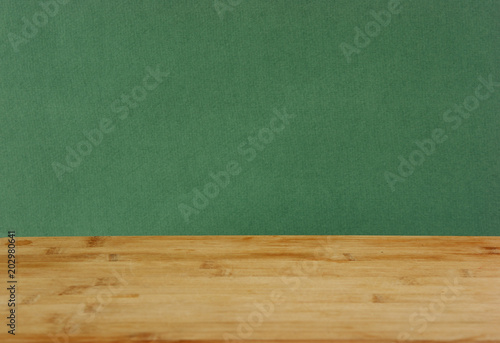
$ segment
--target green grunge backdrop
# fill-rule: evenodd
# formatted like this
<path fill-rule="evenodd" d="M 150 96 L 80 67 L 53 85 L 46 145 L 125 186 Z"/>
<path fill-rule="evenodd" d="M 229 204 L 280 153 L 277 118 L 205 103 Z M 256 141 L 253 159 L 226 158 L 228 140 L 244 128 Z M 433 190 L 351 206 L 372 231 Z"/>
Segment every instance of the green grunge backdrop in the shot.
<path fill-rule="evenodd" d="M 197 1 L 67 0 L 2 0 L 0 10 L 0 226 L 21 236 L 119 235 L 317 234 L 496 235 L 500 232 L 499 164 L 500 46 L 500 1 L 320 0 L 201 0 Z"/>

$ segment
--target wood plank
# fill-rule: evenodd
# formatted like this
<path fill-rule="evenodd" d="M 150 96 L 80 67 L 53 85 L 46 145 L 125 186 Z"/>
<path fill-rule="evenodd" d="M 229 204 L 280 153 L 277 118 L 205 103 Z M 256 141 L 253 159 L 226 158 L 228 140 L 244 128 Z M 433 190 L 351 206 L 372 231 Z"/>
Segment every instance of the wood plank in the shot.
<path fill-rule="evenodd" d="M 142 237 L 69 237 L 17 238 L 16 336 L 7 334 L 7 274 L 3 272 L 1 300 L 3 321 L 0 342 L 192 342 L 239 342 L 396 342 L 401 341 L 432 342 L 500 342 L 500 237 L 330 236 L 222 236 Z M 2 239 L 1 261 L 7 270 L 7 239 Z"/>

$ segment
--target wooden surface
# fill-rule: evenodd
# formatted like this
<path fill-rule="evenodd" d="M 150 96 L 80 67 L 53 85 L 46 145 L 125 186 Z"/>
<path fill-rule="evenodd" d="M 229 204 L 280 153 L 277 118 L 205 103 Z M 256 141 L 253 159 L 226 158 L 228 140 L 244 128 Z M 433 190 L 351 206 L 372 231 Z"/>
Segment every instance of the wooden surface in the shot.
<path fill-rule="evenodd" d="M 500 342 L 500 237 L 316 236 L 247 236 L 187 237 L 95 237 L 17 238 L 17 319 L 16 336 L 7 335 L 7 291 L 7 239 L 2 239 L 1 261 L 4 267 L 1 297 L 3 326 L 0 342 L 223 342 L 227 341 L 262 342 L 397 342 L 408 335 L 408 341 L 429 342 Z"/>

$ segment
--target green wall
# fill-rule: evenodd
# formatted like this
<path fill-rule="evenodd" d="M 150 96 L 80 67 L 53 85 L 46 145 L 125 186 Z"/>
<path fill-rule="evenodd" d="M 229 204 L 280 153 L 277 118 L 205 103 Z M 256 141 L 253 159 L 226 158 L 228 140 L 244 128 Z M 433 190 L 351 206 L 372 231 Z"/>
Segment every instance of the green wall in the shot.
<path fill-rule="evenodd" d="M 500 44 L 500 1 L 365 1 L 276 0 L 136 1 L 23 1 L 5 0 L 0 5 L 0 224 L 6 232 L 14 228 L 19 236 L 273 234 L 498 235 L 500 230 L 499 166 Z"/>

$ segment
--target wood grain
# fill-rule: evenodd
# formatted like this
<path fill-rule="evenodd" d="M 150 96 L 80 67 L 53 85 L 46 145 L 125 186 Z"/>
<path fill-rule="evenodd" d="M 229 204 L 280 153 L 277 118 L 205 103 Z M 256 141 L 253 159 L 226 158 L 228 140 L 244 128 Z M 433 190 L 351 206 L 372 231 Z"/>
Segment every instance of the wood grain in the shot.
<path fill-rule="evenodd" d="M 7 263 L 7 239 L 2 239 L 1 263 L 4 267 L 1 298 L 3 323 L 0 342 L 105 342 L 239 342 L 392 342 L 405 341 L 428 342 L 500 342 L 500 237 L 330 236 L 262 236 L 142 237 L 71 237 L 17 238 L 17 325 L 15 337 L 7 334 L 7 295 L 5 291 Z"/>

